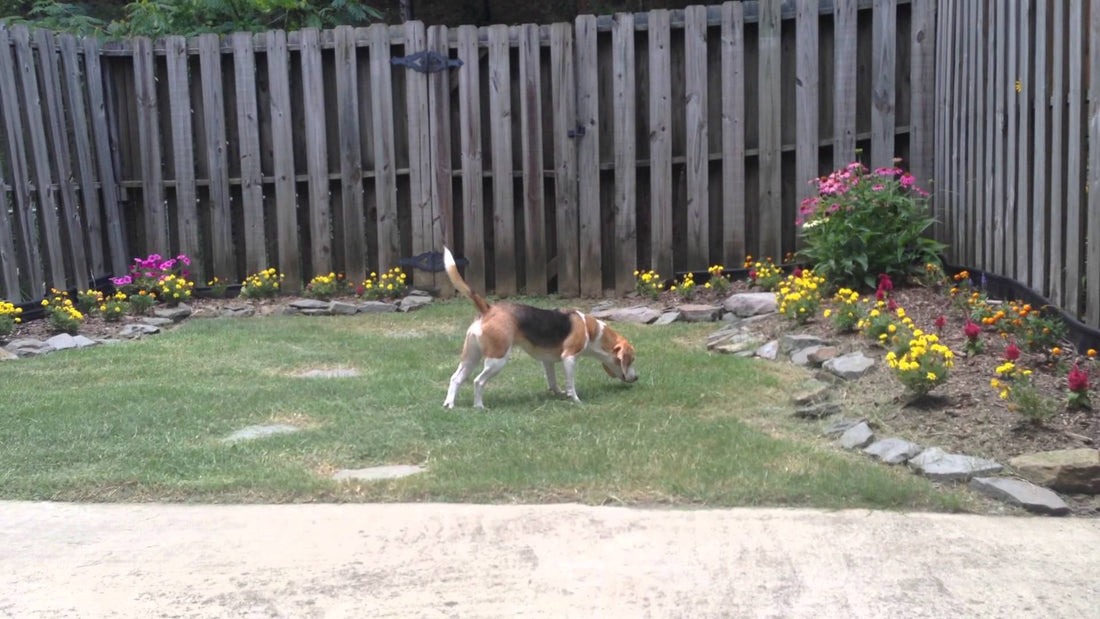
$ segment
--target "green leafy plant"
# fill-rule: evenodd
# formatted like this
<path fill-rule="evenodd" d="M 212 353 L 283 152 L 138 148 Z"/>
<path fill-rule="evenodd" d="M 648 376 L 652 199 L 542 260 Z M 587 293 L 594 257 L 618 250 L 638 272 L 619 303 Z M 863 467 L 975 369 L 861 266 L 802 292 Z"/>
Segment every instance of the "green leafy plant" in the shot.
<path fill-rule="evenodd" d="M 805 270 L 797 270 L 782 282 L 776 294 L 776 299 L 779 313 L 799 324 L 804 324 L 816 315 L 822 299 L 822 288 L 825 283 L 825 279 L 814 274 L 810 269 Z"/>
<path fill-rule="evenodd" d="M 132 310 L 131 305 L 126 294 L 118 290 L 116 293 L 105 298 L 99 307 L 99 310 L 104 319 L 109 322 L 116 322 Z"/>
<path fill-rule="evenodd" d="M 0 14 L 0 21 L 15 25 L 24 25 L 51 30 L 67 32 L 83 36 L 99 36 L 105 33 L 109 25 L 107 21 L 91 15 L 89 5 L 81 3 L 54 2 L 49 0 L 36 0 L 25 17 L 18 14 L 6 15 Z M 13 9 L 18 9 L 18 7 L 5 7 L 4 14 Z"/>
<path fill-rule="evenodd" d="M 357 291 L 358 296 L 368 299 L 375 300 L 400 297 L 407 291 L 406 275 L 399 267 L 395 267 L 382 274 L 371 272 L 370 277 L 362 282 Z"/>
<path fill-rule="evenodd" d="M 127 5 L 125 19 L 111 23 L 110 34 L 117 36 L 140 36 L 159 37 L 169 35 L 181 35 L 190 36 L 205 33 L 228 33 L 242 31 L 259 31 L 276 29 L 295 30 L 307 27 L 323 28 L 341 25 L 365 25 L 383 17 L 380 11 L 357 0 L 265 0 L 260 2 L 252 0 L 138 0 Z"/>
<path fill-rule="evenodd" d="M 129 295 L 128 299 L 130 304 L 130 307 L 134 315 L 145 315 L 155 305 L 157 298 L 155 293 L 141 289 L 135 294 Z"/>
<path fill-rule="evenodd" d="M 861 305 L 859 293 L 847 288 L 842 288 L 833 296 L 833 307 L 825 310 L 824 316 L 832 319 L 834 329 L 839 333 L 844 333 L 856 331 L 865 314 L 865 310 Z"/>
<path fill-rule="evenodd" d="M 999 397 L 1008 403 L 1009 408 L 1018 412 L 1032 424 L 1039 425 L 1055 416 L 1058 411 L 1057 403 L 1052 399 L 1041 394 L 1036 390 L 1031 381 L 1032 370 L 1021 369 L 1013 361 L 1006 361 L 995 369 L 996 376 L 990 381 L 990 386 L 999 391 Z"/>
<path fill-rule="evenodd" d="M 169 307 L 173 307 L 185 302 L 191 298 L 194 283 L 181 277 L 172 274 L 161 278 L 157 283 L 157 289 L 160 299 L 166 303 Z"/>
<path fill-rule="evenodd" d="M 724 266 L 720 265 L 713 265 L 708 268 L 709 278 L 705 285 L 706 288 L 715 292 L 721 295 L 727 292 L 730 286 L 730 280 L 723 274 L 724 270 Z"/>
<path fill-rule="evenodd" d="M 338 274 L 331 272 L 329 274 L 316 276 L 309 282 L 303 292 L 305 296 L 324 300 L 328 300 L 336 296 L 349 294 L 351 291 L 347 282 L 342 273 Z"/>
<path fill-rule="evenodd" d="M 694 297 L 697 287 L 693 274 L 689 272 L 683 276 L 679 284 L 674 284 L 669 287 L 669 291 L 674 293 L 684 300 L 690 300 Z"/>
<path fill-rule="evenodd" d="M 100 306 L 104 298 L 102 292 L 92 289 L 82 291 L 78 291 L 76 304 L 79 310 L 86 314 L 93 312 Z"/>
<path fill-rule="evenodd" d="M 60 291 L 51 287 L 49 298 L 43 299 L 41 303 L 47 314 L 51 331 L 58 333 L 67 333 L 71 335 L 78 333 L 85 317 L 74 305 L 67 292 Z"/>
<path fill-rule="evenodd" d="M 751 263 L 751 256 L 746 258 L 746 265 L 749 269 L 748 276 L 753 286 L 758 287 L 763 290 L 771 292 L 776 290 L 784 280 L 784 275 L 783 271 L 779 266 L 775 265 L 770 257 L 761 262 Z"/>
<path fill-rule="evenodd" d="M 646 271 L 638 271 L 634 271 L 635 281 L 635 290 L 639 295 L 656 300 L 664 287 L 658 272 L 652 270 Z"/>
<path fill-rule="evenodd" d="M 937 336 L 930 334 L 922 334 L 911 339 L 904 352 L 900 355 L 894 351 L 887 353 L 886 359 L 889 366 L 908 391 L 918 397 L 924 396 L 937 386 L 945 383 L 954 364 L 954 354 L 944 345 L 939 343 Z"/>
<path fill-rule="evenodd" d="M 207 284 L 210 290 L 210 295 L 215 298 L 225 298 L 228 290 L 228 282 L 217 277 L 214 277 L 213 279 L 207 282 Z"/>
<path fill-rule="evenodd" d="M 799 254 L 812 265 L 815 271 L 837 285 L 874 287 L 878 274 L 904 277 L 925 270 L 928 264 L 939 264 L 939 254 L 946 248 L 943 244 L 922 235 L 935 221 L 928 213 L 926 192 L 916 187 L 914 177 L 899 168 L 878 168 L 873 173 L 857 161 L 821 179 L 814 179 L 819 194 L 803 201 L 796 224 L 801 226 L 804 245 Z"/>
<path fill-rule="evenodd" d="M 253 299 L 268 298 L 272 298 L 278 295 L 280 290 L 281 284 L 285 277 L 274 268 L 269 268 L 247 277 L 241 287 L 240 292 L 242 297 Z"/>
<path fill-rule="evenodd" d="M 15 326 L 21 323 L 21 319 L 22 309 L 9 302 L 0 302 L 0 338 L 9 336 L 14 332 Z"/>

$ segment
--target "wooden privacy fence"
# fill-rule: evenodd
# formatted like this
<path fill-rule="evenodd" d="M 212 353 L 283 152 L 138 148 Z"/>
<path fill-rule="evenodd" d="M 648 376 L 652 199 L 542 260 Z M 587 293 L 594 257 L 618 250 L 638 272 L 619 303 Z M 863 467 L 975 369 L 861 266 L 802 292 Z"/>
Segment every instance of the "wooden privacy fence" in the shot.
<path fill-rule="evenodd" d="M 936 127 L 935 167 L 936 201 L 945 224 L 940 230 L 955 263 L 971 265 L 1018 280 L 1092 326 L 1100 327 L 1100 189 L 1100 0 L 1013 0 L 940 0 L 937 18 Z"/>
<path fill-rule="evenodd" d="M 746 253 L 779 257 L 797 246 L 794 214 L 811 178 L 858 158 L 877 166 L 902 156 L 922 181 L 932 177 L 935 0 L 764 0 L 578 19 L 570 24 L 446 28 L 414 22 L 388 26 L 99 43 L 19 28 L 0 30 L 0 114 L 5 132 L 0 165 L 6 208 L 0 209 L 1 290 L 10 298 L 37 298 L 45 286 L 83 285 L 90 277 L 122 272 L 132 255 L 188 253 L 199 276 L 236 280 L 268 266 L 278 266 L 294 289 L 314 274 L 343 271 L 354 280 L 446 243 L 468 258 L 467 280 L 481 291 L 594 295 L 633 287 L 633 270 L 652 267 L 663 274 L 740 263 Z M 427 50 L 449 61 L 425 73 L 393 62 Z M 446 287 L 440 276 L 415 272 L 416 285 Z"/>

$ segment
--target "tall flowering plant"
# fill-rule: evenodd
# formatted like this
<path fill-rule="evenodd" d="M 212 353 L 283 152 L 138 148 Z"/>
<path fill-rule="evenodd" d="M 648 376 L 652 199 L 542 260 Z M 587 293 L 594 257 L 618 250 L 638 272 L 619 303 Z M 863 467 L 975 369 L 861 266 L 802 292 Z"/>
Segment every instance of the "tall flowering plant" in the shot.
<path fill-rule="evenodd" d="M 164 258 L 159 254 L 155 253 L 143 258 L 134 258 L 134 262 L 130 266 L 128 275 L 111 279 L 112 284 L 130 296 L 145 291 L 158 291 L 161 287 L 161 283 L 169 277 L 186 282 L 190 281 L 191 273 L 189 269 L 191 261 L 187 255 L 181 254 L 173 258 Z"/>
<path fill-rule="evenodd" d="M 8 302 L 0 302 L 0 338 L 9 336 L 14 330 L 16 325 L 21 323 L 22 308 L 17 307 L 13 304 Z"/>
<path fill-rule="evenodd" d="M 1067 384 L 1069 392 L 1067 404 L 1070 409 L 1089 409 L 1090 405 L 1088 392 L 1089 388 L 1088 375 L 1086 371 L 1082 370 L 1077 362 L 1075 362 L 1067 377 Z"/>
<path fill-rule="evenodd" d="M 929 264 L 938 265 L 943 244 L 922 235 L 934 222 L 927 208 L 927 193 L 915 185 L 915 177 L 898 167 L 882 167 L 872 171 L 857 161 L 824 177 L 812 181 L 819 193 L 801 202 L 797 224 L 801 229 L 804 245 L 800 254 L 811 263 L 818 274 L 839 285 L 874 288 L 878 273 L 904 275 L 923 272 Z"/>
<path fill-rule="evenodd" d="M 923 334 L 909 341 L 908 350 L 900 355 L 893 351 L 889 352 L 886 358 L 889 366 L 907 389 L 918 397 L 925 395 L 937 386 L 945 383 L 954 364 L 954 354 L 944 345 L 939 343 L 938 337 L 932 334 Z"/>

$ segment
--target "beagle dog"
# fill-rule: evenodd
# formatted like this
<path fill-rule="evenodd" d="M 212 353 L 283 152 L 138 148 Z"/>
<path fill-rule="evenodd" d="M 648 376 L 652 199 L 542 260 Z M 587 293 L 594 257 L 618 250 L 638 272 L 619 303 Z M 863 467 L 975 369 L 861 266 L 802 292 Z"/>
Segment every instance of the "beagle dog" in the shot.
<path fill-rule="evenodd" d="M 486 383 L 503 369 L 513 345 L 518 345 L 543 364 L 549 389 L 554 395 L 567 397 L 580 403 L 575 387 L 575 372 L 578 356 L 588 356 L 598 359 L 609 376 L 631 384 L 638 379 L 633 366 L 635 356 L 632 344 L 602 321 L 578 311 L 540 309 L 526 305 L 509 303 L 490 304 L 471 289 L 461 276 L 451 252 L 444 246 L 444 261 L 447 274 L 454 287 L 472 301 L 480 315 L 467 329 L 460 363 L 450 380 L 449 389 L 443 407 L 449 409 L 453 408 L 458 389 L 480 360 L 485 359 L 483 368 L 474 381 L 474 407 L 484 408 L 483 393 Z M 564 365 L 566 388 L 564 394 L 558 387 L 555 366 L 559 361 Z"/>

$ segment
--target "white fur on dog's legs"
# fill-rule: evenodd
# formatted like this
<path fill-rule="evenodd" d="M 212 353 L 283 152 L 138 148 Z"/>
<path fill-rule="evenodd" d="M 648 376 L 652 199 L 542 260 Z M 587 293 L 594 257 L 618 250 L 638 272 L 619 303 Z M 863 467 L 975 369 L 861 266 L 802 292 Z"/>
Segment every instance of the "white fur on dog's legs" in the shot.
<path fill-rule="evenodd" d="M 563 358 L 563 363 L 566 382 L 566 395 L 576 403 L 581 403 L 577 394 L 575 386 L 575 373 L 577 361 L 576 356 L 567 356 Z"/>
<path fill-rule="evenodd" d="M 450 379 L 450 383 L 447 395 L 443 405 L 444 409 L 453 409 L 456 396 L 460 386 L 481 359 L 481 352 L 476 339 L 472 336 L 468 336 L 466 344 L 465 353 L 457 369 Z"/>
<path fill-rule="evenodd" d="M 560 397 L 564 395 L 557 383 L 555 367 L 555 363 L 551 361 L 543 361 L 543 363 L 549 390 L 554 396 Z"/>
<path fill-rule="evenodd" d="M 501 371 L 507 362 L 507 357 L 501 358 L 486 358 L 484 364 L 484 369 L 476 378 L 474 382 L 474 408 L 484 408 L 483 399 L 483 391 L 486 384 L 489 380 Z"/>

